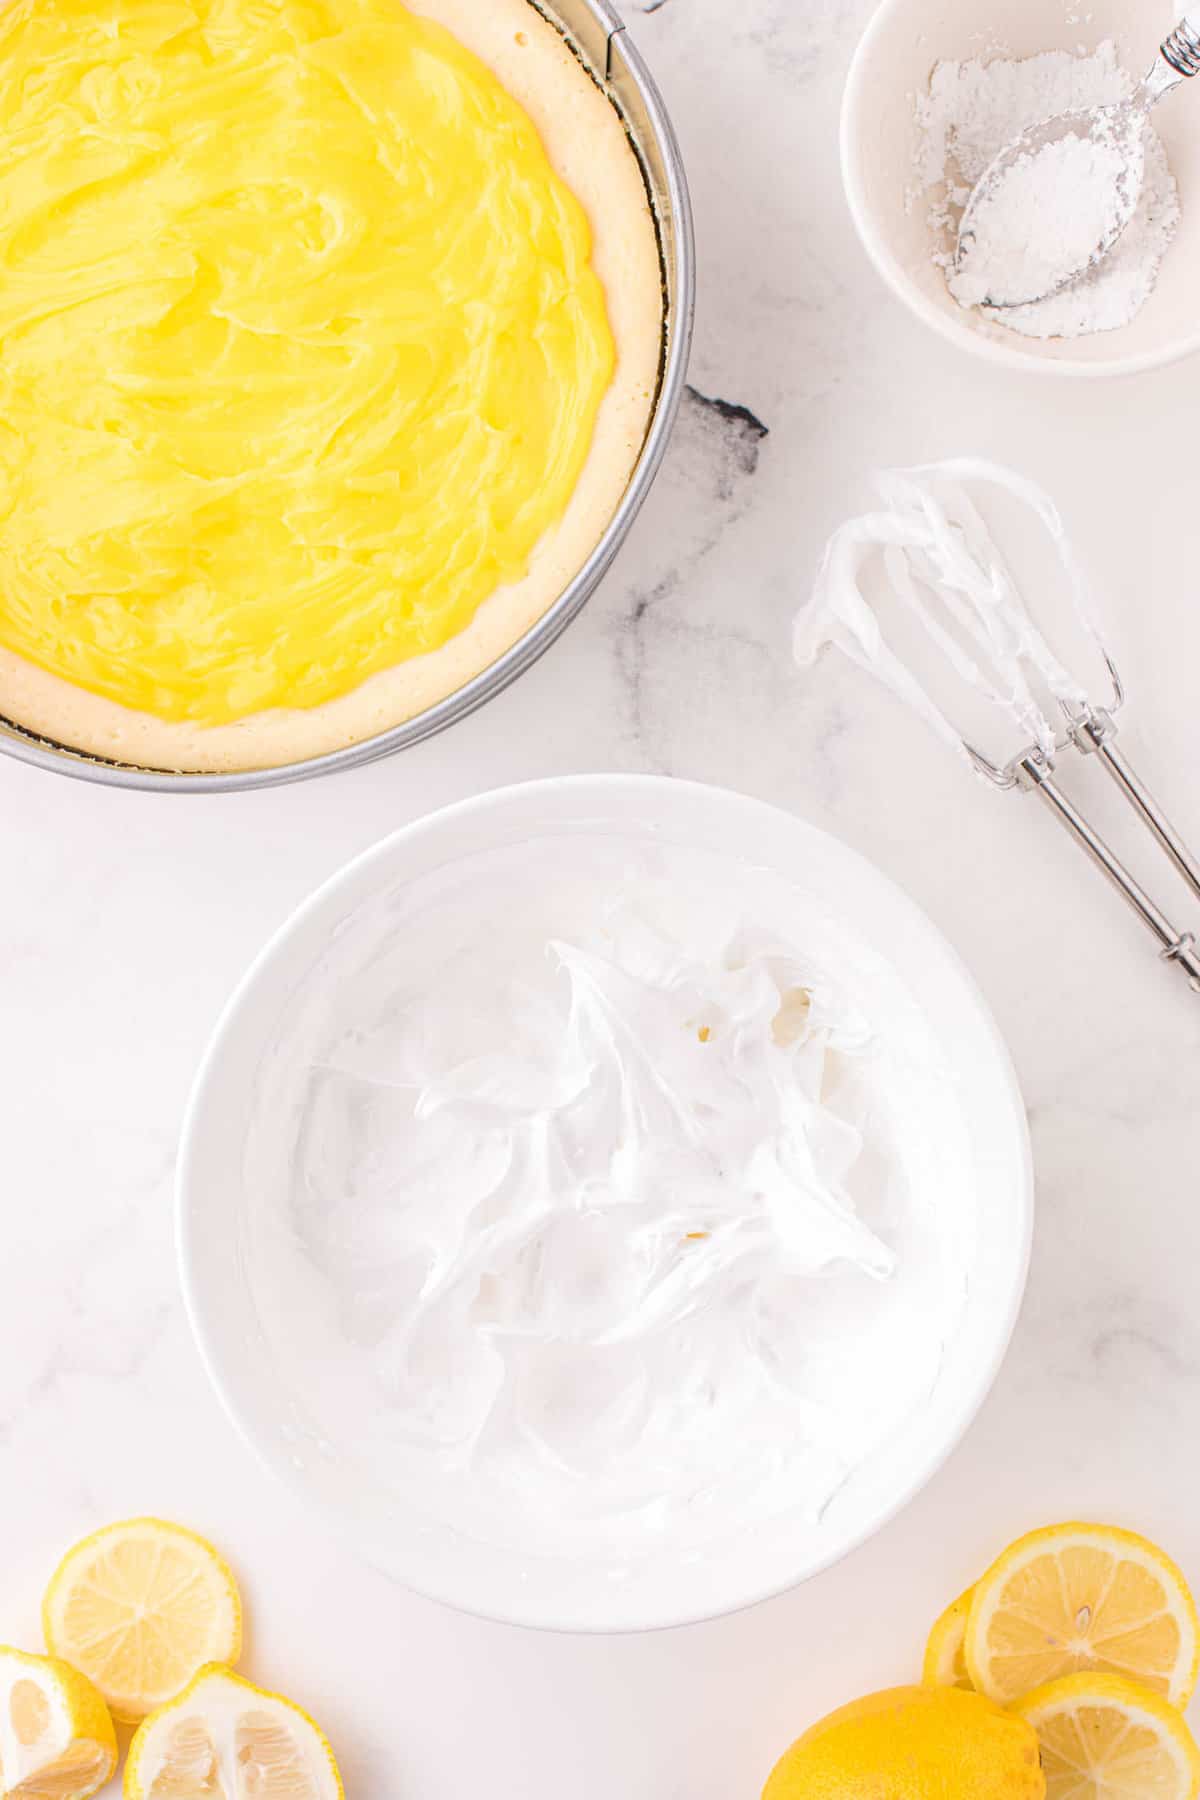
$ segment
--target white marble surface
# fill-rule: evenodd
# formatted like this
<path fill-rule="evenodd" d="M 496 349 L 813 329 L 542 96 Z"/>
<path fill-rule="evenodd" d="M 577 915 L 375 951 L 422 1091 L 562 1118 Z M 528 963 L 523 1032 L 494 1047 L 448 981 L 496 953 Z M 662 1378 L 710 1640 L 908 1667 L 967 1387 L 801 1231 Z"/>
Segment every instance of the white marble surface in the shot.
<path fill-rule="evenodd" d="M 1192 451 L 1200 362 L 1127 384 L 1071 386 L 989 371 L 923 333 L 880 287 L 852 237 L 837 185 L 835 120 L 841 80 L 871 0 L 664 0 L 629 11 L 677 118 L 696 192 L 702 296 L 692 377 L 699 391 L 747 406 L 770 427 L 756 464 L 744 431 L 730 443 L 695 406 L 679 431 L 669 467 L 610 581 L 558 647 L 517 687 L 450 735 L 359 774 L 262 795 L 172 800 L 81 786 L 0 760 L 0 966 L 5 1236 L 0 1278 L 0 1638 L 36 1647 L 41 1586 L 64 1544 L 107 1519 L 145 1510 L 180 1517 L 217 1538 L 242 1572 L 251 1610 L 248 1672 L 303 1699 L 330 1729 L 356 1800 L 721 1800 L 754 1795 L 774 1756 L 805 1722 L 854 1693 L 913 1675 L 928 1619 L 1011 1534 L 1060 1514 L 1113 1515 L 1158 1534 L 1200 1581 L 1200 1311 L 1197 1307 L 1200 1007 L 1030 801 L 988 796 L 846 667 L 802 679 L 788 666 L 787 623 L 822 538 L 879 463 L 971 450 L 1013 461 L 1056 491 L 1102 586 L 1133 698 L 1127 743 L 1197 840 L 1200 521 Z M 1039 1182 L 1038 1240 L 1027 1304 L 1007 1366 L 969 1438 L 918 1502 L 866 1549 L 807 1588 L 724 1623 L 634 1640 L 552 1640 L 458 1617 L 407 1595 L 355 1561 L 261 1472 L 211 1395 L 182 1316 L 173 1258 L 171 1188 L 177 1126 L 198 1055 L 228 989 L 271 928 L 342 859 L 421 811 L 499 782 L 601 768 L 656 770 L 729 784 L 795 809 L 854 843 L 912 891 L 969 960 L 1009 1037 L 1030 1108 Z"/>

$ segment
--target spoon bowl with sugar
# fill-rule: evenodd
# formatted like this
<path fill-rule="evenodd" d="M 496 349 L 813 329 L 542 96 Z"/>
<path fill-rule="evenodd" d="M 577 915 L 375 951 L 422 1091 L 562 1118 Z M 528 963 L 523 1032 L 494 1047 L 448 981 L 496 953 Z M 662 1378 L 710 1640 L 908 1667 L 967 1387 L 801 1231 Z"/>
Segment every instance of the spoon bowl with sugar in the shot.
<path fill-rule="evenodd" d="M 1136 213 L 1145 175 L 1145 129 L 1150 112 L 1163 96 L 1200 71 L 1200 10 L 1190 12 L 1163 43 L 1151 69 L 1126 100 L 1041 121 L 1007 144 L 986 168 L 970 194 L 960 222 L 950 285 L 960 303 L 1005 309 L 1037 302 L 1073 284 L 1107 258 Z"/>

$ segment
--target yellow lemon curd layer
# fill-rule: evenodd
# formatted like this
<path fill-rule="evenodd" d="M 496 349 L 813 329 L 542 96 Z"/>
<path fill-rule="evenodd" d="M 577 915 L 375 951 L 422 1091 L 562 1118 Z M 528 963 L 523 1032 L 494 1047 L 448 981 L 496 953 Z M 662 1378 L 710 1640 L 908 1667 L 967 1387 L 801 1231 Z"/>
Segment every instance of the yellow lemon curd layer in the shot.
<path fill-rule="evenodd" d="M 487 68 L 446 31 L 389 0 L 17 0 L 0 18 L 0 645 L 84 689 L 163 719 L 217 726 L 272 707 L 312 707 L 349 692 L 370 674 L 444 645 L 499 585 L 522 578 L 538 540 L 562 517 L 584 464 L 615 355 L 585 212 L 553 171 L 532 122 Z"/>

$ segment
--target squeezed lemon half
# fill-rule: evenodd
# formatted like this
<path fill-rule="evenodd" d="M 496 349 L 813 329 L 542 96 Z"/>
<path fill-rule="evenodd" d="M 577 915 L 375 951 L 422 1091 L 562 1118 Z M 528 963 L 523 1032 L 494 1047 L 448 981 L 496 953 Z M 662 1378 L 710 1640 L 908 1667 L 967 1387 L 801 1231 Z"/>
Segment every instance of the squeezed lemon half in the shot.
<path fill-rule="evenodd" d="M 0 1800 L 86 1800 L 104 1786 L 117 1766 L 117 1745 L 113 1722 L 104 1701 L 94 1686 L 73 1668 L 54 1658 L 31 1655 L 0 1645 Z"/>
<path fill-rule="evenodd" d="M 250 1800 L 251 1796 L 276 1796 L 288 1800 L 343 1800 L 343 1785 L 330 1744 L 316 1723 L 292 1702 L 251 1685 L 224 1668 L 204 1668 L 179 1697 L 147 1717 L 132 1740 L 124 1778 L 124 1800 Z"/>

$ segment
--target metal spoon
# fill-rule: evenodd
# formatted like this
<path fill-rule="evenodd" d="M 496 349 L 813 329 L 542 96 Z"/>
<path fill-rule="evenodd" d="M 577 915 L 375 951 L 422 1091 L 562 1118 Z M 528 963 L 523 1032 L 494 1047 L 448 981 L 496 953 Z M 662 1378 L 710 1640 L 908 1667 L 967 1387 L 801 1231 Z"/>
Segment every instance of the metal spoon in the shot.
<path fill-rule="evenodd" d="M 981 216 L 1014 170 L 1056 143 L 1074 137 L 1117 150 L 1122 166 L 1114 184 L 1114 209 L 1107 211 L 1100 241 L 1074 263 L 1055 267 L 1056 279 L 1040 292 L 988 291 L 983 305 L 1006 309 L 1038 301 L 1072 284 L 1109 254 L 1136 212 L 1145 175 L 1145 127 L 1151 110 L 1163 96 L 1187 78 L 1200 73 L 1200 8 L 1189 13 L 1161 46 L 1159 57 L 1129 98 L 1117 103 L 1065 114 L 1034 125 L 1004 147 L 988 165 L 971 192 L 959 226 L 954 263 L 954 275 L 968 275 L 982 240 L 978 232 Z"/>

